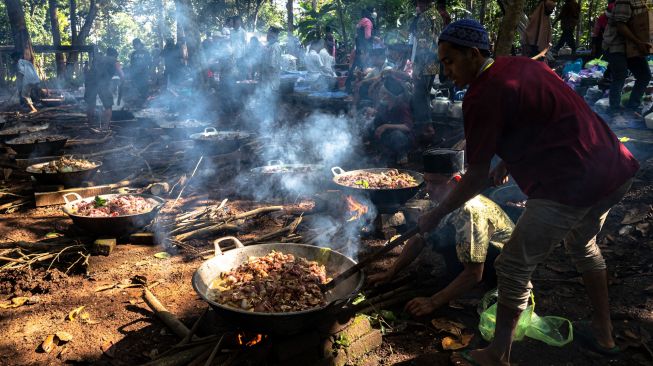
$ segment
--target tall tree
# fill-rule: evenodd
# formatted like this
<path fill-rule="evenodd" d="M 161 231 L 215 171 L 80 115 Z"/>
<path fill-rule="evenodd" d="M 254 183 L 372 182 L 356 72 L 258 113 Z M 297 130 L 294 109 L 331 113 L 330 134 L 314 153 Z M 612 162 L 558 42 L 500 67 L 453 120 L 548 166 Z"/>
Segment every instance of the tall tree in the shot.
<path fill-rule="evenodd" d="M 197 25 L 197 18 L 190 0 L 175 0 L 178 43 L 181 39 L 185 39 L 185 44 L 180 44 L 181 48 L 186 47 L 187 51 L 188 61 L 191 65 L 195 66 L 200 65 L 201 61 L 200 57 L 200 34 Z"/>
<path fill-rule="evenodd" d="M 24 11 L 20 0 L 5 0 L 5 4 L 12 32 L 13 39 L 16 52 L 21 53 L 23 58 L 33 63 L 34 61 L 34 57 L 31 40 L 26 25 Z"/>
<path fill-rule="evenodd" d="M 61 46 L 61 36 L 59 27 L 59 23 L 57 15 L 57 6 L 58 8 L 57 0 L 49 0 L 49 15 L 51 28 L 51 32 L 53 40 L 53 45 L 57 47 Z M 55 55 L 57 76 L 62 77 L 65 73 L 65 58 L 64 53 L 58 52 Z"/>
<path fill-rule="evenodd" d="M 90 0 L 89 9 L 84 19 L 84 22 L 77 32 L 77 23 L 76 0 L 70 0 L 71 34 L 72 46 L 80 46 L 86 44 L 86 40 L 90 33 L 93 23 L 98 15 L 99 5 L 97 0 Z M 70 52 L 69 58 L 72 69 L 68 70 L 69 78 L 72 72 L 76 67 L 79 59 L 79 54 L 76 52 Z"/>
<path fill-rule="evenodd" d="M 293 0 L 287 0 L 286 4 L 287 16 L 287 30 L 289 35 L 293 33 L 294 29 L 294 4 Z"/>
<path fill-rule="evenodd" d="M 495 50 L 495 54 L 498 56 L 502 56 L 509 55 L 510 53 L 517 27 L 521 16 L 523 12 L 524 0 L 512 0 L 506 1 L 505 14 L 500 25 Z"/>
<path fill-rule="evenodd" d="M 480 0 L 480 5 L 479 20 L 482 25 L 485 25 L 485 19 L 487 8 L 487 0 Z"/>

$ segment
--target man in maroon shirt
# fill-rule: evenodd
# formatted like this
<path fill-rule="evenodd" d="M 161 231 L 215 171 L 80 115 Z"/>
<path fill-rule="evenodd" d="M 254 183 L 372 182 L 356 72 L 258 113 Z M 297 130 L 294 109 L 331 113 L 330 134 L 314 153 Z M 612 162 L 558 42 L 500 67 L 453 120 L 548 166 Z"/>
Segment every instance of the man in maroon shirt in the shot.
<path fill-rule="evenodd" d="M 560 241 L 564 241 L 568 253 L 582 276 L 594 311 L 591 322 L 577 323 L 578 335 L 585 338 L 585 345 L 598 352 L 612 354 L 619 351 L 612 338 L 605 262 L 596 243 L 596 234 L 600 231 L 609 210 L 626 193 L 639 166 L 637 162 L 606 125 L 573 90 L 543 64 L 526 58 L 499 57 L 495 62 L 489 56 L 489 44 L 486 30 L 475 20 L 463 20 L 450 24 L 439 37 L 439 57 L 444 66 L 445 74 L 459 87 L 469 86 L 463 106 L 468 169 L 461 181 L 439 206 L 419 219 L 419 225 L 422 233 L 434 229 L 446 214 L 459 207 L 485 187 L 489 174 L 497 185 L 506 181 L 509 172 L 530 200 L 511 237 L 495 263 L 499 293 L 495 337 L 486 349 L 452 355 L 453 364 L 508 365 L 513 333 L 522 310 L 526 308 L 532 287 L 530 280 L 533 271 Z M 490 162 L 495 154 L 503 160 L 490 171 Z"/>

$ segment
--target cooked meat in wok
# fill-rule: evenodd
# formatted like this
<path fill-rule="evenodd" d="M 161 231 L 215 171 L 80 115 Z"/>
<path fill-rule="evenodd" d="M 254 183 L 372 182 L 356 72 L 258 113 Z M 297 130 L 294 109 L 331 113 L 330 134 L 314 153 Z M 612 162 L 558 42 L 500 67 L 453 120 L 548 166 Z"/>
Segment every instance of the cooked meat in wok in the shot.
<path fill-rule="evenodd" d="M 95 163 L 87 160 L 81 159 L 77 159 L 70 157 L 65 156 L 57 160 L 46 163 L 40 164 L 34 167 L 34 171 L 42 173 L 48 173 L 52 174 L 57 173 L 64 173 L 81 171 L 91 169 L 96 167 L 98 165 Z"/>
<path fill-rule="evenodd" d="M 61 135 L 32 134 L 24 135 L 7 141 L 8 144 L 27 144 L 40 143 L 52 141 L 58 141 L 66 139 L 66 137 Z"/>
<path fill-rule="evenodd" d="M 140 196 L 128 195 L 118 195 L 109 199 L 105 199 L 97 195 L 94 200 L 89 202 L 84 202 L 74 205 L 73 209 L 76 215 L 90 217 L 112 217 L 139 214 L 151 211 L 154 207 L 155 203 L 147 199 Z"/>
<path fill-rule="evenodd" d="M 418 184 L 414 177 L 409 174 L 400 172 L 396 169 L 388 169 L 388 170 L 378 173 L 363 171 L 353 174 L 348 174 L 335 177 L 337 183 L 346 186 L 354 188 L 371 189 L 394 189 L 409 188 L 417 186 Z"/>
<path fill-rule="evenodd" d="M 327 283 L 326 268 L 314 261 L 288 254 L 273 251 L 263 257 L 251 258 L 246 262 L 228 272 L 222 274 L 212 282 L 207 296 L 220 304 L 248 311 L 277 313 L 302 311 L 326 305 L 326 300 L 318 284 Z"/>

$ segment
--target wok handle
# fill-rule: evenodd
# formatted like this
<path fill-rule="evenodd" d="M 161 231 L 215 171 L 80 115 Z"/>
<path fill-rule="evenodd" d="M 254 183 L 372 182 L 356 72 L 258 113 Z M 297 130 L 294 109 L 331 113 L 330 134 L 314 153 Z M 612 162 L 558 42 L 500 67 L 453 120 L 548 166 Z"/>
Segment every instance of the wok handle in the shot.
<path fill-rule="evenodd" d="M 343 174 L 347 172 L 340 167 L 335 166 L 337 167 L 331 167 L 331 171 L 334 176 L 342 175 Z"/>
<path fill-rule="evenodd" d="M 283 161 L 279 160 L 269 160 L 267 163 L 268 166 L 283 165 L 284 165 Z"/>
<path fill-rule="evenodd" d="M 217 130 L 213 127 L 208 127 L 204 129 L 204 133 L 217 133 Z"/>
<path fill-rule="evenodd" d="M 223 254 L 223 253 L 220 247 L 220 243 L 226 240 L 230 240 L 234 242 L 237 249 L 238 248 L 243 248 L 244 246 L 240 240 L 233 236 L 229 236 L 225 237 L 219 238 L 214 241 L 214 255 L 217 256 Z"/>
<path fill-rule="evenodd" d="M 79 194 L 72 192 L 71 193 L 67 193 L 62 196 L 62 199 L 63 197 L 65 203 L 68 204 L 71 202 L 79 200 L 83 199 L 82 198 Z M 71 201 L 71 200 L 68 199 L 68 196 L 73 196 L 75 199 Z"/>

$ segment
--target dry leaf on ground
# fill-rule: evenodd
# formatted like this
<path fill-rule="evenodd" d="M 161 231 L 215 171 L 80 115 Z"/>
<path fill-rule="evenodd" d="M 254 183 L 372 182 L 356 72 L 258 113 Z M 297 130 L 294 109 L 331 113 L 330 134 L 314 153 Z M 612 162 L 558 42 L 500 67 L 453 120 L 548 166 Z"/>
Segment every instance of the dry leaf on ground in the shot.
<path fill-rule="evenodd" d="M 442 341 L 442 346 L 444 350 L 456 350 L 467 347 L 473 337 L 473 332 L 468 334 L 463 334 L 459 337 L 445 337 Z"/>

